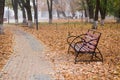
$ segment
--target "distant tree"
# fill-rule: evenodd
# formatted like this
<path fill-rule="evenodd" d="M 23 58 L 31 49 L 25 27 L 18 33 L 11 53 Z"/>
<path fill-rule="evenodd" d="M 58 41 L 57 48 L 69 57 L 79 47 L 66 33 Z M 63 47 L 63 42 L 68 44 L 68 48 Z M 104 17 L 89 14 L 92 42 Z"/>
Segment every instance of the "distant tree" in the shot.
<path fill-rule="evenodd" d="M 47 0 L 48 11 L 49 15 L 49 23 L 52 23 L 52 17 L 53 19 L 52 14 L 53 2 L 53 0 Z"/>
<path fill-rule="evenodd" d="M 66 12 L 65 14 L 66 8 L 68 6 L 65 6 L 70 3 L 66 1 L 68 0 L 59 0 L 59 5 L 60 9 L 59 7 L 60 11 L 60 15 L 61 13 L 65 19 L 66 17 Z M 66 3 L 67 3 L 68 4 L 66 4 Z"/>
<path fill-rule="evenodd" d="M 114 12 L 113 15 L 117 18 L 117 22 L 119 22 L 120 24 L 120 0 L 115 0 L 117 1 L 112 1 L 113 5 L 113 9 L 114 7 L 113 12 Z"/>
<path fill-rule="evenodd" d="M 38 31 L 38 11 L 37 7 L 38 3 L 37 0 L 35 0 L 37 1 L 33 0 L 33 4 L 34 12 L 34 21 L 36 24 L 36 28 Z"/>
<path fill-rule="evenodd" d="M 19 0 L 19 5 L 21 9 L 22 13 L 23 20 L 23 24 L 27 24 L 26 15 L 25 7 L 24 6 L 21 1 L 22 0 Z"/>
<path fill-rule="evenodd" d="M 7 13 L 8 23 L 9 24 L 10 11 L 9 11 L 12 6 L 11 4 L 12 4 L 11 0 L 5 0 L 5 5 L 8 9 Z"/>
<path fill-rule="evenodd" d="M 62 17 L 59 15 L 62 15 L 65 19 L 66 17 L 66 12 L 65 14 L 66 6 L 66 2 L 68 6 L 69 4 L 70 3 L 66 1 L 68 0 L 53 0 L 55 8 L 54 6 L 54 9 L 56 9 L 58 18 Z"/>
<path fill-rule="evenodd" d="M 107 3 L 108 0 L 101 0 L 100 4 L 100 8 L 101 20 L 101 24 L 103 27 L 105 18 L 106 17 L 107 5 L 108 1 Z"/>
<path fill-rule="evenodd" d="M 37 15 L 37 7 L 35 1 L 36 0 L 32 0 L 33 4 L 34 12 L 34 23 L 36 21 Z"/>
<path fill-rule="evenodd" d="M 98 22 L 98 15 L 100 7 L 100 0 L 96 0 L 96 2 L 95 13 L 94 20 L 93 27 L 91 28 L 96 29 L 97 29 L 98 24 L 97 26 Z"/>
<path fill-rule="evenodd" d="M 68 0 L 70 3 L 70 7 L 73 19 L 75 17 L 75 13 L 77 9 L 78 6 L 77 1 L 79 0 Z"/>
<path fill-rule="evenodd" d="M 25 8 L 27 12 L 28 23 L 28 27 L 33 27 L 32 16 L 31 8 L 30 1 L 31 0 L 21 0 L 21 1 Z"/>
<path fill-rule="evenodd" d="M 120 22 L 120 0 L 108 0 L 107 3 L 108 1 L 107 6 L 107 13 L 110 15 L 114 16 L 116 18 L 116 22 Z M 111 7 L 111 5 L 112 5 L 112 6 Z"/>
<path fill-rule="evenodd" d="M 13 9 L 14 11 L 15 19 L 15 23 L 18 24 L 18 0 L 11 0 L 12 2 Z"/>
<path fill-rule="evenodd" d="M 60 18 L 60 7 L 59 0 L 54 0 L 54 5 L 56 9 L 57 13 L 57 17 Z"/>
<path fill-rule="evenodd" d="M 84 9 L 85 15 L 84 13 L 85 17 L 85 22 L 89 22 L 89 15 L 87 2 L 85 0 L 81 0 L 83 11 Z"/>
<path fill-rule="evenodd" d="M 3 22 L 4 18 L 3 20 L 4 15 L 4 12 L 5 0 L 0 0 L 0 34 L 3 34 L 4 32 L 3 26 Z"/>
<path fill-rule="evenodd" d="M 120 9 L 119 7 L 118 13 L 118 17 L 117 22 L 120 23 Z"/>
<path fill-rule="evenodd" d="M 94 23 L 92 28 L 97 29 L 98 23 L 98 19 L 99 13 L 100 11 L 101 19 L 101 25 L 104 25 L 104 20 L 106 16 L 107 6 L 107 0 L 96 0 L 95 14 L 94 19 Z"/>
<path fill-rule="evenodd" d="M 89 18 L 89 22 L 93 22 L 94 16 L 94 12 L 95 4 L 94 0 L 86 0 L 88 6 Z"/>
<path fill-rule="evenodd" d="M 11 3 L 12 4 L 11 0 L 5 0 L 5 6 L 9 6 L 11 9 L 12 7 Z"/>

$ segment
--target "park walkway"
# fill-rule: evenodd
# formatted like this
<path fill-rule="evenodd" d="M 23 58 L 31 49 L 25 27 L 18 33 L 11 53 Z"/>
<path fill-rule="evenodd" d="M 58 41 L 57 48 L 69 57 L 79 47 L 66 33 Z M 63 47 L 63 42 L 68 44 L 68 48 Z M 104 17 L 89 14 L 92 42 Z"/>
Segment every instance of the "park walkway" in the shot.
<path fill-rule="evenodd" d="M 40 43 L 41 42 L 36 39 L 36 38 L 29 34 L 25 32 L 18 28 L 14 27 L 11 30 L 13 31 L 14 39 L 14 53 L 8 61 L 6 65 L 4 67 L 0 74 L 0 80 L 54 80 L 52 76 L 54 72 L 52 68 L 51 63 L 44 58 L 45 57 L 45 53 L 44 55 L 43 51 L 45 47 L 46 46 L 42 46 L 44 45 Z"/>

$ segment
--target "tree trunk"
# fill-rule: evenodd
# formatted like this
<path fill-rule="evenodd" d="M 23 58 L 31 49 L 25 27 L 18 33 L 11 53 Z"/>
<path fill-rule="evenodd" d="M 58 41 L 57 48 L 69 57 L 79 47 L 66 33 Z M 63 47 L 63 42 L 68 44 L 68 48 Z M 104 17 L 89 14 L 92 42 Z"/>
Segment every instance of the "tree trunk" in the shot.
<path fill-rule="evenodd" d="M 66 17 L 66 15 L 64 11 L 62 10 L 61 14 L 62 13 L 64 17 L 65 19 Z"/>
<path fill-rule="evenodd" d="M 15 24 L 18 24 L 18 0 L 12 0 L 12 4 L 14 12 L 15 18 Z"/>
<path fill-rule="evenodd" d="M 59 1 L 57 0 L 53 0 L 55 5 L 57 6 L 55 6 L 56 8 L 58 20 L 60 17 L 60 11 L 58 5 L 59 7 Z"/>
<path fill-rule="evenodd" d="M 26 7 L 27 14 L 28 20 L 28 27 L 32 28 L 33 26 L 32 19 L 32 15 L 31 10 L 29 5 L 28 7 Z"/>
<path fill-rule="evenodd" d="M 27 12 L 28 23 L 28 27 L 32 28 L 33 26 L 32 19 L 32 15 L 30 3 L 30 0 L 21 0 L 21 1 L 25 8 Z"/>
<path fill-rule="evenodd" d="M 104 22 L 106 14 L 107 4 L 107 0 L 103 0 L 102 3 L 104 3 L 100 5 L 100 9 L 101 19 L 101 24 L 103 27 L 104 23 Z"/>
<path fill-rule="evenodd" d="M 117 23 L 120 23 L 120 6 L 119 4 L 119 8 L 117 12 L 116 11 Z M 119 2 L 120 4 L 120 1 Z"/>
<path fill-rule="evenodd" d="M 74 12 L 70 12 L 72 13 L 72 19 L 76 18 L 75 17 L 75 13 Z"/>
<path fill-rule="evenodd" d="M 85 13 L 84 12 L 85 18 L 85 22 L 89 22 L 89 18 L 88 20 L 89 17 L 88 12 L 88 7 L 86 5 L 86 1 L 82 0 L 82 2 Z"/>
<path fill-rule="evenodd" d="M 60 12 L 57 8 L 57 16 L 59 20 L 60 17 Z"/>
<path fill-rule="evenodd" d="M 27 12 L 28 22 L 28 27 L 32 28 L 33 26 L 32 19 L 32 15 L 30 3 L 30 0 L 26 0 L 25 7 Z"/>
<path fill-rule="evenodd" d="M 120 23 L 120 8 L 118 14 L 118 18 L 117 22 Z"/>
<path fill-rule="evenodd" d="M 98 16 L 100 3 L 100 0 L 96 0 L 96 3 L 95 14 L 93 26 L 92 28 L 95 29 L 97 29 L 98 23 Z"/>
<path fill-rule="evenodd" d="M 94 15 L 94 7 L 93 0 L 86 0 L 88 6 L 89 16 L 89 22 L 93 23 Z"/>
<path fill-rule="evenodd" d="M 37 8 L 35 4 L 35 0 L 33 0 L 33 4 L 34 12 L 34 23 L 35 23 L 37 16 L 37 12 L 36 14 Z"/>
<path fill-rule="evenodd" d="M 85 11 L 85 22 L 89 22 L 88 10 L 86 8 Z"/>
<path fill-rule="evenodd" d="M 52 21 L 52 8 L 53 2 L 52 1 L 54 0 L 47 0 L 47 3 L 49 15 L 49 22 L 51 25 Z"/>
<path fill-rule="evenodd" d="M 9 23 L 9 18 L 10 20 L 9 12 L 10 6 L 8 4 L 8 13 L 7 11 L 8 16 L 7 14 L 8 20 L 8 25 Z"/>
<path fill-rule="evenodd" d="M 5 0 L 0 0 L 0 34 L 3 34 L 4 32 L 3 26 L 3 22 L 4 18 L 3 20 L 4 16 L 4 12 Z"/>
<path fill-rule="evenodd" d="M 19 5 L 22 11 L 23 20 L 23 24 L 27 24 L 26 16 L 26 12 L 24 7 L 21 1 L 22 0 L 19 0 Z"/>
<path fill-rule="evenodd" d="M 38 14 L 37 7 L 38 3 L 37 0 L 35 5 L 35 0 L 33 0 L 34 13 L 34 21 L 36 25 L 36 30 L 38 30 Z"/>

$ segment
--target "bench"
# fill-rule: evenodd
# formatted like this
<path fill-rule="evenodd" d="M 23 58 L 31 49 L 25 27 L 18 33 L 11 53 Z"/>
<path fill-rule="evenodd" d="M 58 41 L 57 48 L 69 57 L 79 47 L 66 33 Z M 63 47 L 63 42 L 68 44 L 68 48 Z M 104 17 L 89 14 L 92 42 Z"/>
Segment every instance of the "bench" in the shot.
<path fill-rule="evenodd" d="M 95 61 L 93 59 L 94 57 L 98 59 L 98 60 L 103 62 L 103 57 L 100 51 L 97 46 L 100 38 L 101 37 L 101 33 L 91 29 L 89 29 L 86 34 L 82 34 L 78 36 L 73 36 L 69 35 L 67 39 L 67 41 L 69 45 L 68 50 L 68 54 L 70 52 L 70 48 L 72 48 L 74 50 L 75 54 L 75 65 L 78 60 L 77 59 L 79 54 L 81 53 L 82 54 L 86 53 L 91 55 L 91 59 L 88 61 Z M 100 57 L 97 56 L 97 54 L 100 54 Z"/>

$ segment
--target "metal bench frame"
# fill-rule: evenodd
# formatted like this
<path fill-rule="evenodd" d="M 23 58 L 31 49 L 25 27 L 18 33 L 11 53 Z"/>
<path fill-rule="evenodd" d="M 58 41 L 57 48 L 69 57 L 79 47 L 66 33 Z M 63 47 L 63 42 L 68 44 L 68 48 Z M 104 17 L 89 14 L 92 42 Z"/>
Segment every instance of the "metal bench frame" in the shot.
<path fill-rule="evenodd" d="M 103 57 L 100 51 L 97 46 L 100 38 L 101 37 L 101 33 L 96 31 L 92 29 L 89 29 L 87 33 L 86 34 L 82 34 L 78 36 L 69 36 L 67 39 L 67 41 L 69 45 L 68 50 L 68 54 L 70 52 L 70 48 L 72 48 L 75 52 L 75 65 L 78 60 L 77 59 L 79 54 L 81 53 L 82 54 L 86 53 L 91 54 L 91 59 L 88 61 L 96 61 L 92 59 L 95 57 L 98 59 L 100 59 L 98 60 L 103 62 Z M 101 54 L 100 55 L 100 57 L 97 56 L 97 53 Z M 71 39 L 72 37 L 72 41 Z"/>

